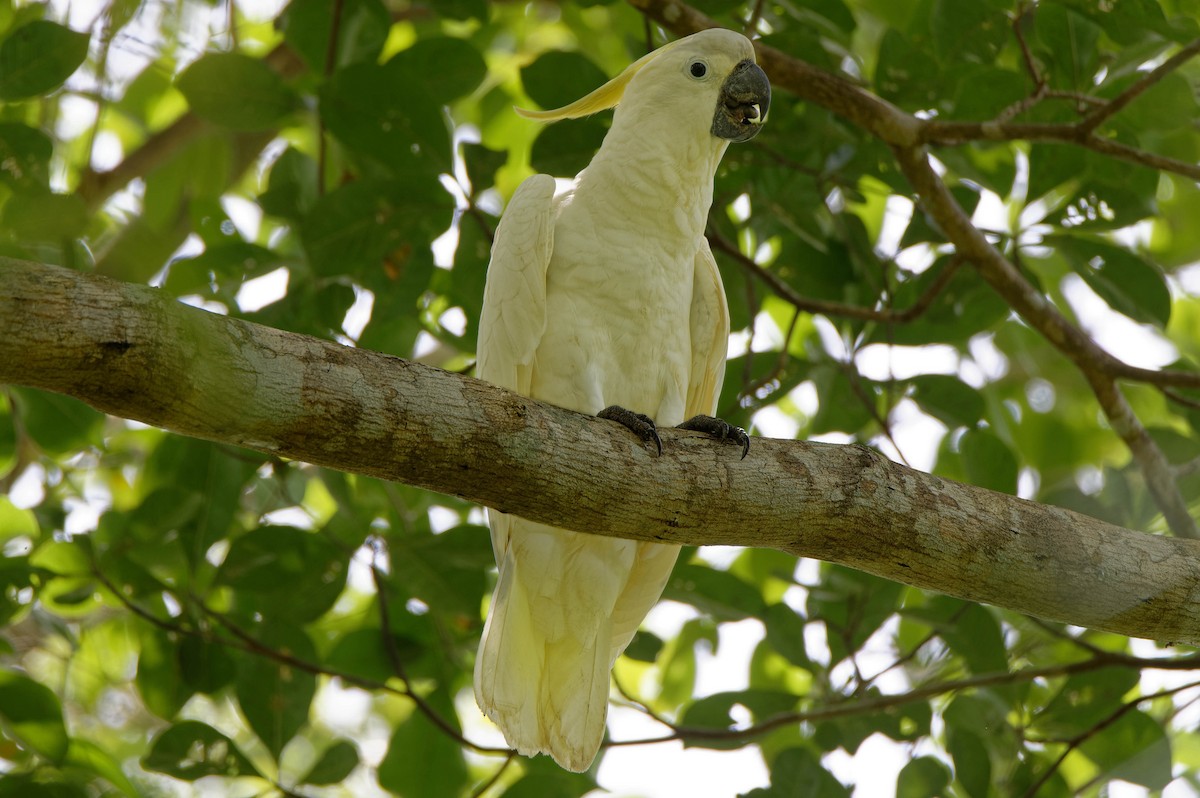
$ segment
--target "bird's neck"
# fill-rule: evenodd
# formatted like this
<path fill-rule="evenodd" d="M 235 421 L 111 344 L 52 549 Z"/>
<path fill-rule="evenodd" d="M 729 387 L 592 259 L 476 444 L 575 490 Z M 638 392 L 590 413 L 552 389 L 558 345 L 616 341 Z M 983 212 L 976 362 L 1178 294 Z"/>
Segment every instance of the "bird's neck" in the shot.
<path fill-rule="evenodd" d="M 690 241 L 703 235 L 712 200 L 715 172 L 728 143 L 705 132 L 704 136 L 673 135 L 647 135 L 635 125 L 623 125 L 619 113 L 600 150 L 586 170 L 580 174 L 577 192 L 585 194 L 598 189 L 617 198 L 617 207 L 610 209 L 632 220 L 661 220 L 668 212 L 675 232 Z"/>

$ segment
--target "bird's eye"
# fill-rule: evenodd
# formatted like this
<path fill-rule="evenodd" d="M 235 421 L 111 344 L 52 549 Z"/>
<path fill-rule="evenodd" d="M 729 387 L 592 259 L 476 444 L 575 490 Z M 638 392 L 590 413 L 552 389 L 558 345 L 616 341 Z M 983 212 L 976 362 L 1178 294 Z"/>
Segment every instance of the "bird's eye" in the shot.
<path fill-rule="evenodd" d="M 689 67 L 689 72 L 692 77 L 698 79 L 703 78 L 707 74 L 708 68 L 706 64 L 702 61 L 693 61 Z"/>

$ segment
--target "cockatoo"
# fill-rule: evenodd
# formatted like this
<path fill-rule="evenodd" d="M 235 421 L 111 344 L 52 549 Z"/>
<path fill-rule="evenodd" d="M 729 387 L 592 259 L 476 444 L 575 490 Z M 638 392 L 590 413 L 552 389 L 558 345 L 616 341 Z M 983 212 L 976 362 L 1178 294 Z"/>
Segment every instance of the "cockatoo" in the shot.
<path fill-rule="evenodd" d="M 553 177 L 540 174 L 526 179 L 515 192 L 496 231 L 480 321 L 477 369 L 478 377 L 536 399 L 620 421 L 662 452 L 654 424 L 696 428 L 749 446 L 744 432 L 712 417 L 723 380 L 730 321 L 722 281 L 704 235 L 716 169 L 729 143 L 749 140 L 760 130 L 769 106 L 770 86 L 747 37 L 715 28 L 672 42 L 642 57 L 601 88 L 560 110 L 518 113 L 542 121 L 577 118 L 616 106 L 612 125 L 595 157 L 567 189 L 558 191 Z M 492 541 L 499 573 L 475 666 L 475 692 L 479 706 L 521 754 L 546 753 L 567 770 L 585 771 L 594 760 L 604 736 L 611 668 L 662 593 L 680 547 L 581 534 L 489 510 Z"/>

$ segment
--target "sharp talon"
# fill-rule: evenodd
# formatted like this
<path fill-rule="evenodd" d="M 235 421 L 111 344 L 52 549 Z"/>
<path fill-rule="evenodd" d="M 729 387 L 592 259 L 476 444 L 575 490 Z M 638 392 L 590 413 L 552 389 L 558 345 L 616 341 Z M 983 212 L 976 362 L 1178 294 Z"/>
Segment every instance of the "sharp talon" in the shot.
<path fill-rule="evenodd" d="M 748 453 L 750 442 L 750 437 L 744 429 L 732 425 L 721 419 L 705 415 L 697 415 L 679 425 L 678 428 L 706 433 L 720 440 L 730 440 L 742 446 L 742 453 L 740 459 L 744 459 Z"/>
<path fill-rule="evenodd" d="M 620 406 L 612 405 L 597 413 L 597 417 L 618 422 L 638 436 L 644 444 L 652 442 L 656 445 L 657 455 L 662 456 L 662 445 L 654 420 L 644 414 L 636 413 Z"/>

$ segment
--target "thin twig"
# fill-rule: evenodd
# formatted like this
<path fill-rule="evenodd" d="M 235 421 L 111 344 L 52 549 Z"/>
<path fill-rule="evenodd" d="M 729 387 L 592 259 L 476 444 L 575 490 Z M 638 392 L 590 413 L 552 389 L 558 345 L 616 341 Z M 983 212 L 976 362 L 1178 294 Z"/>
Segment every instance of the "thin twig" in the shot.
<path fill-rule="evenodd" d="M 1177 69 L 1200 52 L 1200 38 L 1192 41 L 1157 67 L 1150 71 L 1120 94 L 1082 119 L 1074 126 L 1079 130 L 1091 133 L 1100 125 L 1118 113 L 1152 86 Z"/>
<path fill-rule="evenodd" d="M 514 760 L 517 753 L 516 751 L 509 751 L 508 755 L 490 778 L 483 783 L 471 794 L 471 798 L 482 798 L 489 789 L 496 785 L 504 773 Z"/>
<path fill-rule="evenodd" d="M 1067 741 L 1065 749 L 1060 755 L 1023 794 L 1024 798 L 1034 798 L 1042 787 L 1057 771 L 1069 754 L 1085 742 L 1113 724 L 1126 714 L 1144 702 L 1172 696 L 1184 690 L 1200 686 L 1200 681 L 1196 681 L 1148 695 L 1137 697 L 1126 702 L 1096 724 Z"/>

